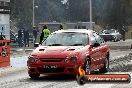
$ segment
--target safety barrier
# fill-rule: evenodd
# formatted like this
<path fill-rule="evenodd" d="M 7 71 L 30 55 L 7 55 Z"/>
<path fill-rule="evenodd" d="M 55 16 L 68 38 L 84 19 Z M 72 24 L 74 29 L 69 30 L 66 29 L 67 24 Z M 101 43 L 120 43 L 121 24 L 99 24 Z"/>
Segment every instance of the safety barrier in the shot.
<path fill-rule="evenodd" d="M 0 40 L 0 67 L 3 67 L 10 66 L 10 40 Z"/>

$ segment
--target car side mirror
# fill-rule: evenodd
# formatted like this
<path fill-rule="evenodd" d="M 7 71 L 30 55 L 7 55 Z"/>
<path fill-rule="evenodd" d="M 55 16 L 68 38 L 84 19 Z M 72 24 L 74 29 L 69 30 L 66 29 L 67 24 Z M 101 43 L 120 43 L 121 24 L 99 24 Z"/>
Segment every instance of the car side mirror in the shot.
<path fill-rule="evenodd" d="M 39 43 L 35 43 L 34 46 L 34 47 L 38 47 L 39 45 Z"/>
<path fill-rule="evenodd" d="M 100 44 L 99 43 L 95 43 L 91 46 L 96 47 L 100 46 Z"/>

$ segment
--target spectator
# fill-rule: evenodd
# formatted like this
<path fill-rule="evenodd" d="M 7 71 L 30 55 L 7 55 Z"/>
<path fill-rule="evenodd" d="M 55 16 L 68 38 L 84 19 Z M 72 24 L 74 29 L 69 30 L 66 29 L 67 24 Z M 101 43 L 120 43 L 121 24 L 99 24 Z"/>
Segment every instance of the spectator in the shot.
<path fill-rule="evenodd" d="M 29 48 L 29 30 L 25 29 L 24 30 L 24 42 L 25 48 L 27 44 Z"/>
<path fill-rule="evenodd" d="M 20 28 L 18 31 L 18 43 L 19 47 L 22 47 L 22 30 Z"/>
<path fill-rule="evenodd" d="M 41 35 L 40 36 L 40 40 L 39 44 L 41 44 L 44 39 L 45 41 L 50 34 L 50 31 L 47 26 L 48 25 L 44 25 L 42 29 Z"/>
<path fill-rule="evenodd" d="M 123 39 L 124 42 L 125 40 L 125 33 L 127 30 L 127 26 L 123 25 L 122 30 L 122 34 L 121 32 Z"/>
<path fill-rule="evenodd" d="M 33 28 L 33 35 L 34 45 L 36 43 L 37 37 L 39 31 L 37 30 L 35 26 Z"/>

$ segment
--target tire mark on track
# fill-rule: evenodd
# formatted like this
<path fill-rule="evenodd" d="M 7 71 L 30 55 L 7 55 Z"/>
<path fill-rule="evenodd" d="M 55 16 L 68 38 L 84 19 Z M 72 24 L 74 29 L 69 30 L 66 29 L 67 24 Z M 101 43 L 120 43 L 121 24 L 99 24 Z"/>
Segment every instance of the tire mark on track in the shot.
<path fill-rule="evenodd" d="M 27 78 L 23 79 L 15 80 L 4 82 L 5 83 L 0 83 L 0 88 L 34 88 L 32 87 L 37 88 L 40 86 L 41 86 L 41 87 L 45 85 L 46 86 L 48 86 L 46 88 L 51 85 L 55 85 L 59 83 L 55 82 L 49 82 L 51 81 L 46 82 L 40 81 L 42 82 L 37 82 L 34 80 L 29 80 L 31 81 L 27 80 Z"/>
<path fill-rule="evenodd" d="M 132 63 L 132 53 L 129 54 L 123 57 L 117 58 L 119 59 L 111 60 L 110 63 L 110 70 L 108 71 L 113 72 L 125 72 L 132 71 L 132 67 L 131 69 Z"/>
<path fill-rule="evenodd" d="M 25 78 L 20 79 L 4 82 L 5 83 L 0 83 L 0 88 L 68 88 L 79 87 L 79 86 L 75 80 L 69 80 L 71 81 L 67 80 L 55 80 L 57 79 L 53 80 L 55 79 L 51 80 L 45 80 L 45 78 L 42 79 L 41 77 L 40 80 L 31 80 L 27 77 Z M 132 53 L 127 55 L 126 56 L 117 58 L 118 59 L 112 60 L 110 62 L 110 72 L 125 72 L 132 71 Z M 90 86 L 93 84 L 88 84 L 88 86 Z"/>

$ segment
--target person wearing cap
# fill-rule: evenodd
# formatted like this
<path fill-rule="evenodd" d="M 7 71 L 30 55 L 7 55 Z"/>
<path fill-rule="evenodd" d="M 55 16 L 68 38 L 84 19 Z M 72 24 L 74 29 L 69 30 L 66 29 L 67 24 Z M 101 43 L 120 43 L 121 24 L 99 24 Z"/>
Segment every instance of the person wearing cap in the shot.
<path fill-rule="evenodd" d="M 44 25 L 41 33 L 40 40 L 39 44 L 41 44 L 44 39 L 45 41 L 50 34 L 50 31 L 47 26 L 48 25 Z"/>
<path fill-rule="evenodd" d="M 36 43 L 38 32 L 39 32 L 36 28 L 36 26 L 33 26 L 33 33 L 34 45 Z"/>

